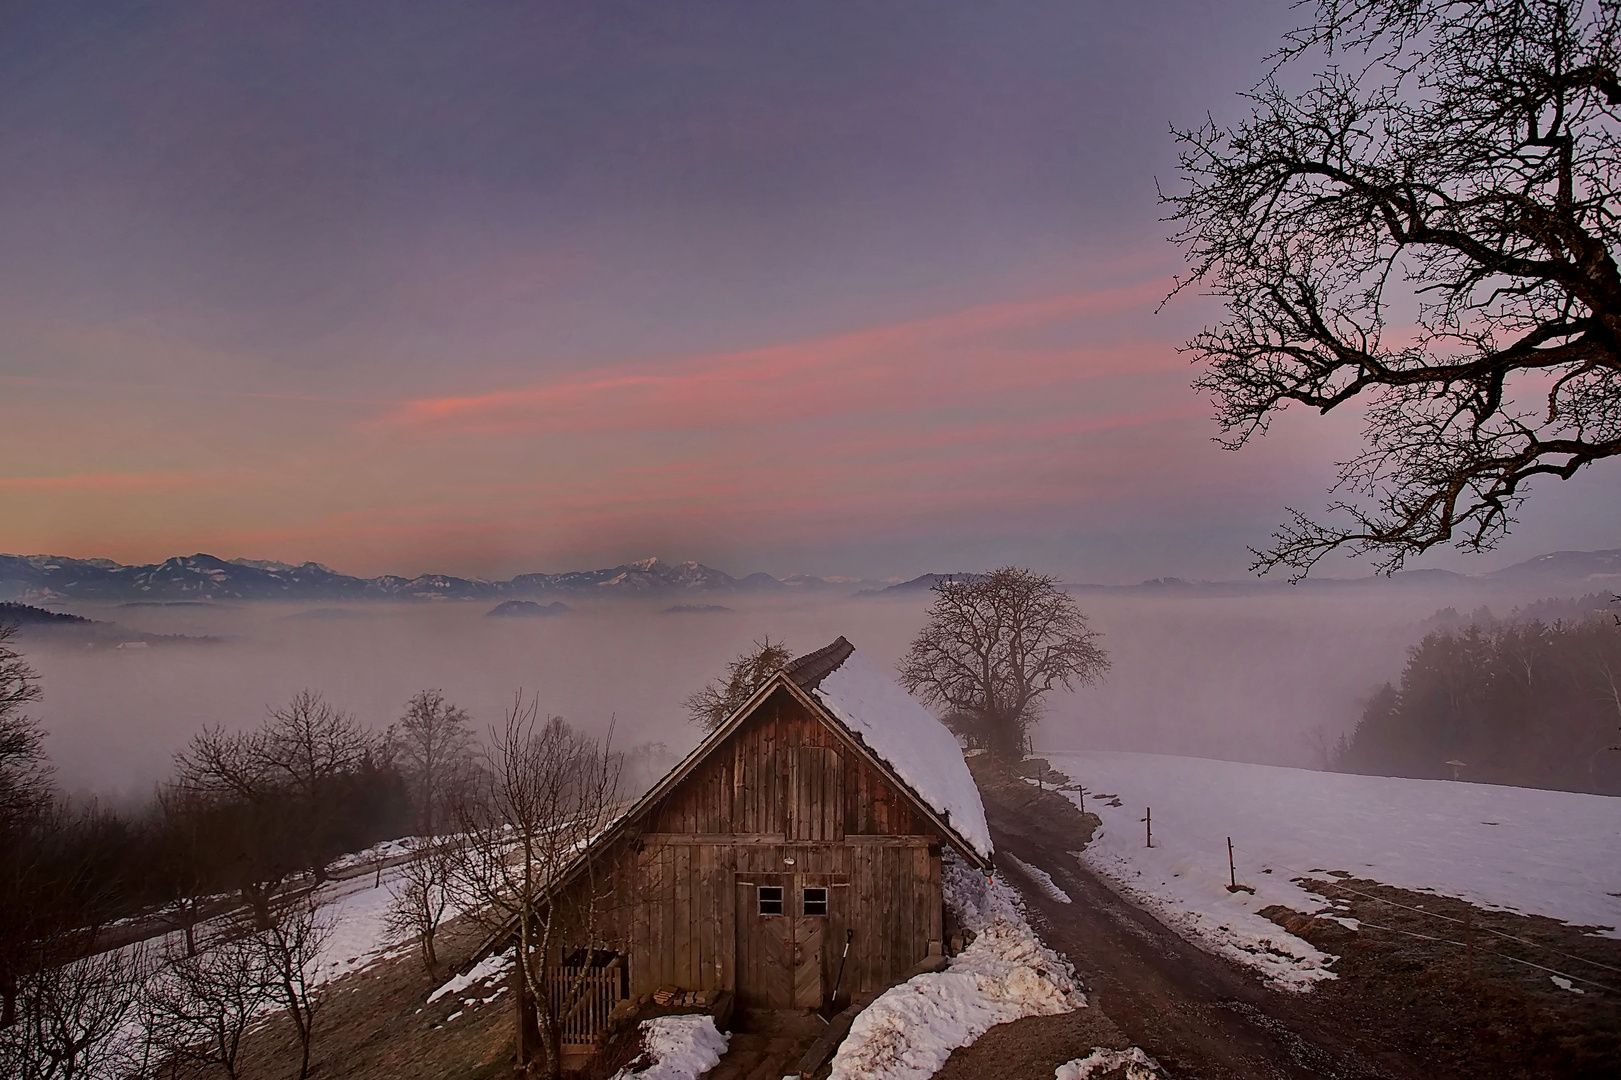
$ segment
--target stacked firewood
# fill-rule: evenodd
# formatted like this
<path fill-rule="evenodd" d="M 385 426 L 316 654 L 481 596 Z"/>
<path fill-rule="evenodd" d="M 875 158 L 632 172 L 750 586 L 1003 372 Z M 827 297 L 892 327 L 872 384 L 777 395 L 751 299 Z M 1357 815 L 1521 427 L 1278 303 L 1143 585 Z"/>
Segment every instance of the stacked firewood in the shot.
<path fill-rule="evenodd" d="M 717 991 L 684 990 L 674 985 L 669 985 L 658 988 L 652 995 L 654 1003 L 661 1007 L 711 1007 L 719 996 Z"/>

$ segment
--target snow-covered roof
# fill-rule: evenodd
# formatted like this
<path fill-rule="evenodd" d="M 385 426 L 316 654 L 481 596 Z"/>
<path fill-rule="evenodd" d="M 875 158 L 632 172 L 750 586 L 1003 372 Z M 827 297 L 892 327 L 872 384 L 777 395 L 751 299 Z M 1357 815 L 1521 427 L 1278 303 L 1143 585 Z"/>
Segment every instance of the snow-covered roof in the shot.
<path fill-rule="evenodd" d="M 949 730 L 867 656 L 851 648 L 844 660 L 806 689 L 877 756 L 984 859 L 991 859 L 993 848 L 980 795 L 957 742 Z"/>

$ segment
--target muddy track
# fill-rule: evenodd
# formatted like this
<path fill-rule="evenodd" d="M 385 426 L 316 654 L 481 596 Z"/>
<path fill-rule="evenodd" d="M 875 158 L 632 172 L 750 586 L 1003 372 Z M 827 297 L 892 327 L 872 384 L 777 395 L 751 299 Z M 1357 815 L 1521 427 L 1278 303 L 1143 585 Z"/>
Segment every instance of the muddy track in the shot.
<path fill-rule="evenodd" d="M 1065 905 L 1022 876 L 1016 864 L 1002 859 L 1003 871 L 1025 897 L 1032 924 L 1048 944 L 1070 958 L 1085 983 L 1091 1006 L 1101 1010 L 1126 1039 L 1156 1057 L 1173 1080 L 1317 1080 L 1435 1080 L 1443 1075 L 1380 1043 L 1380 1032 L 1361 1029 L 1334 1014 L 1313 996 L 1270 990 L 1248 970 L 1194 947 L 1147 912 L 1123 898 L 1069 853 L 1089 831 L 1074 806 L 1057 794 L 1039 794 L 1017 778 L 978 775 L 996 849 L 1046 871 L 1073 902 Z"/>

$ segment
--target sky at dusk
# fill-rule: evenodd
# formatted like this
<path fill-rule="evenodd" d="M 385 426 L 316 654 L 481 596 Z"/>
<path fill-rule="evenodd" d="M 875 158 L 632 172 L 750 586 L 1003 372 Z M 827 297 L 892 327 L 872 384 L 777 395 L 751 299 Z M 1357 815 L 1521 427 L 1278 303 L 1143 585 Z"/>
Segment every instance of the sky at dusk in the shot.
<path fill-rule="evenodd" d="M 148 561 L 190 552 L 325 563 L 349 573 L 509 574 L 602 566 L 654 554 L 748 572 L 902 576 L 1019 561 L 1087 582 L 1240 574 L 1289 506 L 1321 507 L 1335 462 L 1356 447 L 1356 417 L 1287 416 L 1264 442 L 1237 455 L 1222 450 L 1180 343 L 1218 311 L 1196 295 L 1159 307 L 1182 263 L 1165 236 L 1155 184 L 1176 182 L 1170 125 L 1233 117 L 1280 33 L 1301 17 L 1283 2 L 1145 3 L 233 3 L 11 4 L 0 10 L 0 550 Z M 1542 486 L 1502 551 L 1475 560 L 1447 553 L 1425 563 L 1478 572 L 1552 549 L 1621 546 L 1621 469 Z"/>

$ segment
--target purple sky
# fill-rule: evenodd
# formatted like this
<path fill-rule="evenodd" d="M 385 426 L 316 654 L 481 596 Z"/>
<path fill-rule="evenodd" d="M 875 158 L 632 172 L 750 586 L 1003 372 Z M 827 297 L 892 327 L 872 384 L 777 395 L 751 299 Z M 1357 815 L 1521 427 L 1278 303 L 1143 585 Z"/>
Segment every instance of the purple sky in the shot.
<path fill-rule="evenodd" d="M 1355 418 L 1288 417 L 1260 447 L 1223 453 L 1178 344 L 1214 311 L 1196 297 L 1154 313 L 1179 262 L 1158 219 L 1154 181 L 1175 182 L 1168 126 L 1233 115 L 1280 32 L 1299 18 L 1283 3 L 456 3 L 11 5 L 0 19 L 0 550 L 146 560 L 187 552 L 325 562 L 350 572 L 501 574 L 603 565 L 655 553 L 749 571 L 901 576 L 1020 560 L 1080 581 L 1239 574 L 1289 506 L 1320 507 L 1334 462 L 1354 446 Z M 1621 485 L 1614 469 L 1563 488 L 1548 483 L 1501 554 L 1429 562 L 1477 571 L 1553 548 L 1617 546 Z"/>

